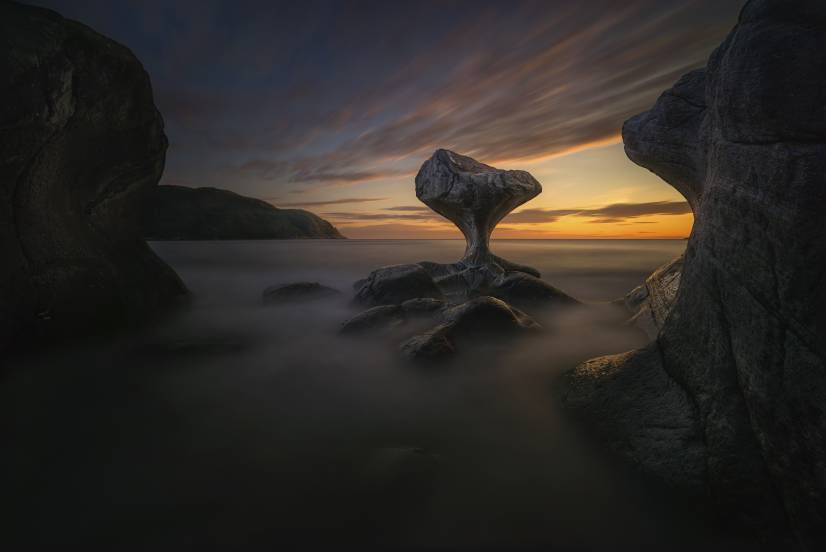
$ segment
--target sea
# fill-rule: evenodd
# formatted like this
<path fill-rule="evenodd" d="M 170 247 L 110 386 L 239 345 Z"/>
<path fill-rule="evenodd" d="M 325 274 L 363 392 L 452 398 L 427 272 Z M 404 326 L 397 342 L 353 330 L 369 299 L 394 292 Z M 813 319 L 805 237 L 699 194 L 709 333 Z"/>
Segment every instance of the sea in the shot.
<path fill-rule="evenodd" d="M 0 409 L 2 413 L 4 494 L 13 511 L 4 539 L 16 542 L 5 550 L 219 551 L 382 550 L 551 550 L 556 551 L 737 549 L 741 542 L 722 531 L 704 504 L 654 481 L 612 457 L 590 431 L 569 418 L 561 406 L 562 376 L 583 360 L 645 346 L 647 339 L 612 302 L 640 284 L 651 271 L 685 251 L 685 240 L 496 240 L 491 247 L 497 255 L 540 269 L 543 279 L 584 302 L 581 308 L 536 314 L 545 331 L 526 339 L 463 349 L 454 361 L 434 366 L 413 365 L 400 358 L 398 345 L 413 328 L 355 338 L 338 335 L 340 324 L 361 310 L 351 302 L 353 283 L 380 266 L 421 261 L 451 262 L 461 258 L 465 243 L 457 240 L 292 240 L 282 241 L 157 242 L 149 245 L 176 270 L 192 293 L 189 302 L 147 328 L 70 344 L 17 357 L 1 376 Z M 336 298 L 304 304 L 270 306 L 261 301 L 265 287 L 299 281 L 319 282 L 342 291 Z"/>

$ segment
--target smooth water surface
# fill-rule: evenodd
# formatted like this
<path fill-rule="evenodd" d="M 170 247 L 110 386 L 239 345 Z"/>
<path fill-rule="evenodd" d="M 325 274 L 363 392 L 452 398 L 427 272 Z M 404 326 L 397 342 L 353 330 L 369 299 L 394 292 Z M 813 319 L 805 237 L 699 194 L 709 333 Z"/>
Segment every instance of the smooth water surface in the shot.
<path fill-rule="evenodd" d="M 608 303 L 636 286 L 655 268 L 683 252 L 685 241 L 499 241 L 492 246 L 498 255 L 539 268 L 549 282 L 590 304 L 570 311 L 537 313 L 546 332 L 529 340 L 462 350 L 456 362 L 430 369 L 403 363 L 398 354 L 400 334 L 346 340 L 335 333 L 341 322 L 358 311 L 349 303 L 352 283 L 378 266 L 422 260 L 449 262 L 461 257 L 464 243 L 457 241 L 347 241 L 169 242 L 151 246 L 176 269 L 192 292 L 192 303 L 146 331 L 16 359 L 4 375 L 0 394 L 4 423 L 6 495 L 14 509 L 14 551 L 80 545 L 86 548 L 123 551 L 369 549 L 691 550 L 725 544 L 692 506 L 613 463 L 559 408 L 559 376 L 583 360 L 645 345 L 645 336 L 622 323 L 622 314 Z M 264 307 L 260 292 L 269 285 L 301 280 L 318 281 L 345 291 L 337 300 L 285 307 Z"/>

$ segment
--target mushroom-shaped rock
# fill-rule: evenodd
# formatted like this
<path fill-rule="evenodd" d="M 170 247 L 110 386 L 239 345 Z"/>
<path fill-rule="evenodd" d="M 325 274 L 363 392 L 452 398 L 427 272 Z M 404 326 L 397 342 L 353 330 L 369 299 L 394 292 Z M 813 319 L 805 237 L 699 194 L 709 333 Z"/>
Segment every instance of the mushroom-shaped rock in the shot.
<path fill-rule="evenodd" d="M 471 267 L 494 262 L 507 270 L 526 270 L 531 273 L 536 271 L 507 262 L 493 255 L 489 248 L 490 235 L 497 224 L 516 207 L 537 196 L 542 190 L 541 185 L 526 171 L 497 169 L 451 151 L 439 149 L 422 166 L 415 179 L 417 197 L 429 207 L 457 225 L 465 237 L 467 245 L 462 262 Z"/>

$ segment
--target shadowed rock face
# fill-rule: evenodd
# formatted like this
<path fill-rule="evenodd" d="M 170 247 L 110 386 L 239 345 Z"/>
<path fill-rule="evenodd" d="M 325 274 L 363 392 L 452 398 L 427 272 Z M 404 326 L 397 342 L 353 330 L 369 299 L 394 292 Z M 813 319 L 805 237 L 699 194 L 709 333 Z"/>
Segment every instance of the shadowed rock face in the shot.
<path fill-rule="evenodd" d="M 51 11 L 5 2 L 0 3 L 0 73 L 0 202 L 0 349 L 11 341 L 18 345 L 27 340 L 73 333 L 140 318 L 169 304 L 171 298 L 186 291 L 174 272 L 151 252 L 141 237 L 138 222 L 143 196 L 156 185 L 163 169 L 167 144 L 160 115 L 154 105 L 149 78 L 130 50 Z"/>
<path fill-rule="evenodd" d="M 643 468 L 673 481 L 699 481 L 723 510 L 758 529 L 790 527 L 803 549 L 822 550 L 826 544 L 826 226 L 826 34 L 826 4 L 819 0 L 752 0 L 745 5 L 737 26 L 709 60 L 705 75 L 704 102 L 697 99 L 702 72 L 691 73 L 659 100 L 653 110 L 632 119 L 623 130 L 630 158 L 662 175 L 691 201 L 696 214 L 676 301 L 654 343 L 648 349 L 586 363 L 572 373 L 566 404 L 601 428 L 607 441 Z M 681 462 L 690 442 L 693 456 L 701 446 L 703 462 Z M 635 391 L 634 408 L 618 408 L 628 388 Z M 657 419 L 680 420 L 674 424 L 660 424 Z M 661 389 L 668 389 L 669 401 L 663 402 Z M 664 475 L 676 468 L 680 475 Z M 647 387 L 644 380 L 660 382 Z"/>
<path fill-rule="evenodd" d="M 630 119 L 623 125 L 623 137 L 626 154 L 634 162 L 650 170 L 668 182 L 685 197 L 695 213 L 702 193 L 705 170 L 706 139 L 700 139 L 706 106 L 705 94 L 706 86 L 706 69 L 699 69 L 682 77 L 672 89 L 663 93 L 651 110 Z"/>
<path fill-rule="evenodd" d="M 489 249 L 490 236 L 495 226 L 516 207 L 537 196 L 542 190 L 541 185 L 526 171 L 507 171 L 494 168 L 448 150 L 441 149 L 436 151 L 430 159 L 423 164 L 415 180 L 417 197 L 428 206 L 457 225 L 466 238 L 467 246 L 462 262 L 469 266 L 491 263 L 504 264 Z"/>
<path fill-rule="evenodd" d="M 408 359 L 418 361 L 431 361 L 444 359 L 456 353 L 461 344 L 477 347 L 480 342 L 491 343 L 506 338 L 511 338 L 521 335 L 528 335 L 541 331 L 541 326 L 526 314 L 512 307 L 503 301 L 492 297 L 482 296 L 446 309 L 442 315 L 443 323 L 423 334 L 411 338 L 401 346 L 401 353 Z"/>

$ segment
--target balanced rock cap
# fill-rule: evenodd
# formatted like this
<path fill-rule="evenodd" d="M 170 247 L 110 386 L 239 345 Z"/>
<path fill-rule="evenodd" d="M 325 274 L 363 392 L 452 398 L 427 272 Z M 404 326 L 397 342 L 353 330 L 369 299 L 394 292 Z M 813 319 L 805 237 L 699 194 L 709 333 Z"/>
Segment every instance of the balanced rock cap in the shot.
<path fill-rule="evenodd" d="M 476 265 L 499 261 L 491 253 L 489 247 L 490 235 L 497 224 L 515 208 L 540 194 L 542 190 L 540 183 L 526 171 L 497 169 L 470 158 L 445 149 L 439 149 L 422 166 L 415 179 L 417 197 L 422 202 L 457 225 L 466 238 L 467 246 L 463 262 L 469 265 Z"/>

